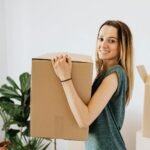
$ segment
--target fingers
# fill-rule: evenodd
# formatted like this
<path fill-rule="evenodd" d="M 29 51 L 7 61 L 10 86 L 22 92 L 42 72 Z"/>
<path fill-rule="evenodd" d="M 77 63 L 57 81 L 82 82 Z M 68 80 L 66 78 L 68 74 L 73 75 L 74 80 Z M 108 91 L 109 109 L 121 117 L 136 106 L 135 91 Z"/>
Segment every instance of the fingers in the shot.
<path fill-rule="evenodd" d="M 52 58 L 51 62 L 52 60 L 52 65 L 54 66 L 57 62 L 58 64 L 59 56 L 58 55 L 56 56 L 53 58 Z"/>
<path fill-rule="evenodd" d="M 57 55 L 52 59 L 54 63 L 58 61 L 60 57 L 61 56 Z"/>
<path fill-rule="evenodd" d="M 60 79 L 64 79 L 70 77 L 71 75 L 72 66 L 71 57 L 65 54 L 61 54 L 59 55 L 58 55 L 53 58 L 52 57 L 51 63 L 52 61 L 52 65 L 56 74 Z"/>
<path fill-rule="evenodd" d="M 71 63 L 71 57 L 66 54 L 58 54 L 60 55 L 56 55 L 52 60 L 52 64 L 59 63 L 60 62 L 64 62 Z"/>
<path fill-rule="evenodd" d="M 72 64 L 72 62 L 71 57 L 67 55 L 68 63 L 71 64 Z"/>

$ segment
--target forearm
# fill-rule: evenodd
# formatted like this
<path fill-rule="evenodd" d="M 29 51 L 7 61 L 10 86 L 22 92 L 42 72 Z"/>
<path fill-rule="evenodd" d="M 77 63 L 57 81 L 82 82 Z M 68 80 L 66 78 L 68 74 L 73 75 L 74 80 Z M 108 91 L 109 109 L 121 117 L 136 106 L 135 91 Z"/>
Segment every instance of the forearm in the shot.
<path fill-rule="evenodd" d="M 62 82 L 62 84 L 67 100 L 69 105 L 74 117 L 77 122 L 80 128 L 81 127 L 87 127 L 89 124 L 89 113 L 88 108 L 81 99 L 77 93 L 72 82 L 72 80 L 70 80 L 66 82 Z"/>

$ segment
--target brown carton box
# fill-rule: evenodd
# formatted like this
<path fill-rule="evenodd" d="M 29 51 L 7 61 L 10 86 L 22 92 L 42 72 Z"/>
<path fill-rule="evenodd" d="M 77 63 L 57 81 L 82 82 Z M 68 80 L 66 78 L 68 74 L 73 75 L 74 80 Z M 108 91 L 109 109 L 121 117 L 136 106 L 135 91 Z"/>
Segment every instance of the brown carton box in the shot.
<path fill-rule="evenodd" d="M 51 58 L 57 54 L 47 54 L 40 57 L 34 58 L 32 60 L 32 69 L 31 102 L 31 136 L 36 137 L 41 137 L 61 139 L 82 140 L 86 140 L 88 136 L 88 128 L 79 128 L 72 114 L 68 104 L 61 84 L 53 69 L 51 62 Z M 72 69 L 72 79 L 75 87 L 79 95 L 86 105 L 89 102 L 91 95 L 92 76 L 93 66 L 91 57 L 89 56 L 74 54 L 68 54 L 71 56 L 73 64 Z"/>
<path fill-rule="evenodd" d="M 144 101 L 143 117 L 142 124 L 142 132 L 144 137 L 149 138 L 150 138 L 150 75 L 147 73 L 145 68 L 144 65 L 138 65 L 137 67 L 139 74 L 145 85 Z"/>

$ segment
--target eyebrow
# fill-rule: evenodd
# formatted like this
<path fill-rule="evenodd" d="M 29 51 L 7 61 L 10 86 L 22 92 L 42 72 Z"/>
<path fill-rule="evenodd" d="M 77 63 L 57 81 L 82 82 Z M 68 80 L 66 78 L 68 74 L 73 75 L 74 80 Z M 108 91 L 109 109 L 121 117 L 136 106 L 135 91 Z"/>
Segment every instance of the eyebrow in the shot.
<path fill-rule="evenodd" d="M 117 37 L 109 36 L 111 37 L 106 37 L 108 38 L 119 39 Z M 104 37 L 102 36 L 98 36 L 98 38 Z"/>

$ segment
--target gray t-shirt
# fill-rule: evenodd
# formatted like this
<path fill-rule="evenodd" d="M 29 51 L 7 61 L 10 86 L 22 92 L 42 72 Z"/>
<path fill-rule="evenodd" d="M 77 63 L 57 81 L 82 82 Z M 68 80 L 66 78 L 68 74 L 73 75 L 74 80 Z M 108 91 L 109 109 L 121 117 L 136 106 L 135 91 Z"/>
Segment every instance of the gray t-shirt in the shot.
<path fill-rule="evenodd" d="M 92 96 L 94 93 L 100 85 L 104 78 L 112 73 L 116 73 L 118 78 L 118 87 L 116 91 L 113 95 L 111 99 L 106 106 L 102 112 L 97 118 L 91 125 L 89 129 L 89 137 L 85 144 L 86 146 L 86 150 L 126 150 L 124 141 L 120 133 L 120 130 L 122 126 L 124 120 L 125 108 L 125 103 L 126 93 L 128 85 L 127 76 L 123 68 L 119 65 L 114 65 L 105 71 L 96 79 L 95 80 L 92 87 Z"/>

